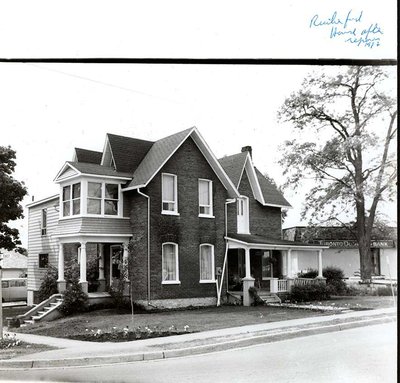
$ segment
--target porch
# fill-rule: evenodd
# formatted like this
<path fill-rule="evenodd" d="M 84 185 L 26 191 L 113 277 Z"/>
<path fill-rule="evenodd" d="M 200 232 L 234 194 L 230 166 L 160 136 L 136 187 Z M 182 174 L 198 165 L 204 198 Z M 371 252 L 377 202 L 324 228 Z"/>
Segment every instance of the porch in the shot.
<path fill-rule="evenodd" d="M 256 287 L 259 292 L 266 294 L 276 294 L 290 292 L 291 288 L 296 285 L 303 285 L 324 282 L 325 280 L 322 275 L 322 254 L 323 250 L 327 246 L 309 245 L 297 242 L 273 239 L 257 235 L 235 234 L 230 234 L 226 237 L 228 246 L 227 255 L 227 292 L 231 294 L 243 296 L 243 304 L 248 306 L 251 303 L 248 291 L 250 287 Z M 317 264 L 318 275 L 315 279 L 301 278 L 297 278 L 299 258 L 304 252 L 315 259 Z"/>
<path fill-rule="evenodd" d="M 74 237 L 59 239 L 59 246 L 57 267 L 58 269 L 58 289 L 59 293 L 63 293 L 67 287 L 66 268 L 73 266 L 79 268 L 79 282 L 83 292 L 91 294 L 93 298 L 103 296 L 115 282 L 115 280 L 122 278 L 129 284 L 127 269 L 128 259 L 128 243 L 127 238 L 104 238 L 86 237 L 84 238 Z"/>

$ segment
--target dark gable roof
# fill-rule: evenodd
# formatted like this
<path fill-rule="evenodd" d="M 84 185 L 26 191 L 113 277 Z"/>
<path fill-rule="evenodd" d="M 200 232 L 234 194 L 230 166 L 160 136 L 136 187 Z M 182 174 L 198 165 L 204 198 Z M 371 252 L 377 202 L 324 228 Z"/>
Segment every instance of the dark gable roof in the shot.
<path fill-rule="evenodd" d="M 132 175 L 142 161 L 149 150 L 153 146 L 154 142 L 148 141 L 127 137 L 112 134 L 108 133 L 107 135 L 108 139 L 111 149 L 117 171 L 122 172 L 128 172 Z"/>
<path fill-rule="evenodd" d="M 80 148 L 75 148 L 76 159 L 78 163 L 79 162 L 85 163 L 100 164 L 101 162 L 102 156 L 102 152 L 93 151 Z"/>
<path fill-rule="evenodd" d="M 193 128 L 190 128 L 159 140 L 154 143 L 146 155 L 133 174 L 133 179 L 128 186 L 133 188 L 147 184 L 164 163 L 189 135 Z"/>
<path fill-rule="evenodd" d="M 286 200 L 280 191 L 266 178 L 262 174 L 256 167 L 254 167 L 260 186 L 264 199 L 265 203 L 267 204 L 283 206 L 291 207 L 290 203 Z"/>
<path fill-rule="evenodd" d="M 247 155 L 248 152 L 242 152 L 240 153 L 224 157 L 218 160 L 224 170 L 235 186 L 237 188 L 239 184 Z"/>
<path fill-rule="evenodd" d="M 74 167 L 76 169 L 80 172 L 84 174 L 100 175 L 107 176 L 121 177 L 128 178 L 132 178 L 131 173 L 125 172 L 119 172 L 114 169 L 115 168 L 100 165 L 96 164 L 76 162 L 68 161 L 67 163 Z"/>

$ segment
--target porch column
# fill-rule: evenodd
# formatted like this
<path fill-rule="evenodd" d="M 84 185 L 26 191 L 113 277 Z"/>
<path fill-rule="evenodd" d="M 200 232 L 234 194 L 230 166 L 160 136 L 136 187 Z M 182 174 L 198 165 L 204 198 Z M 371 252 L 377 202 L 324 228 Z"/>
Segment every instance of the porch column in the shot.
<path fill-rule="evenodd" d="M 250 296 L 249 289 L 250 287 L 254 287 L 254 283 L 255 279 L 251 276 L 250 253 L 250 250 L 247 246 L 245 249 L 245 278 L 243 278 L 243 305 L 246 306 L 250 306 L 252 302 L 252 298 Z"/>
<path fill-rule="evenodd" d="M 246 247 L 245 250 L 245 276 L 246 278 L 250 278 L 251 277 L 250 260 L 250 249 Z"/>
<path fill-rule="evenodd" d="M 288 249 L 286 254 L 287 278 L 286 276 L 287 282 L 287 290 L 290 292 L 293 285 L 294 285 L 294 281 L 292 269 L 292 260 L 291 253 L 292 249 Z"/>
<path fill-rule="evenodd" d="M 122 271 L 125 272 L 125 276 L 124 277 L 125 281 L 129 281 L 128 264 L 129 251 L 128 247 L 128 243 L 123 243 L 123 255 L 122 257 L 123 265 Z"/>
<path fill-rule="evenodd" d="M 317 278 L 319 279 L 323 279 L 322 268 L 322 249 L 318 250 L 318 274 Z"/>
<path fill-rule="evenodd" d="M 99 277 L 98 279 L 99 283 L 99 287 L 98 291 L 100 292 L 104 292 L 105 290 L 105 284 L 104 265 L 104 259 L 105 261 L 104 254 L 104 244 L 100 243 L 102 244 L 97 245 L 99 246 Z"/>
<path fill-rule="evenodd" d="M 59 243 L 58 265 L 58 281 L 57 279 L 58 292 L 61 293 L 65 291 L 66 289 L 66 282 L 64 278 L 64 248 L 62 243 Z"/>
<path fill-rule="evenodd" d="M 86 242 L 81 242 L 81 249 L 80 270 L 80 278 L 79 282 L 84 293 L 88 293 L 88 285 L 86 273 L 87 273 L 87 263 L 86 246 Z"/>
<path fill-rule="evenodd" d="M 292 262 L 291 253 L 292 249 L 288 249 L 287 252 L 287 270 L 287 277 L 289 278 L 293 278 L 292 269 Z"/>

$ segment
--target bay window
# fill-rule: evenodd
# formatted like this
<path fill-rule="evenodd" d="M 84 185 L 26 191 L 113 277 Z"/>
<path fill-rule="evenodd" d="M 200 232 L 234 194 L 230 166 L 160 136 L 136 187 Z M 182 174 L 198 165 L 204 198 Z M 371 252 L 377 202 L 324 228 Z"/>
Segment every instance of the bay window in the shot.
<path fill-rule="evenodd" d="M 164 243 L 162 246 L 162 284 L 174 284 L 179 283 L 179 274 L 178 251 L 178 245 L 174 243 Z"/>
<path fill-rule="evenodd" d="M 199 216 L 211 216 L 213 215 L 212 192 L 212 181 L 203 179 L 199 179 L 198 185 L 199 189 Z"/>
<path fill-rule="evenodd" d="M 215 271 L 214 250 L 214 246 L 207 244 L 201 244 L 200 247 L 200 283 L 211 282 L 215 282 Z"/>
<path fill-rule="evenodd" d="M 81 190 L 81 183 L 76 183 L 74 184 L 63 187 L 62 200 L 63 216 L 77 215 L 80 214 Z"/>
<path fill-rule="evenodd" d="M 167 214 L 177 214 L 178 210 L 177 201 L 177 176 L 172 174 L 167 174 L 163 173 L 162 176 L 162 213 Z"/>
<path fill-rule="evenodd" d="M 111 184 L 99 182 L 88 182 L 87 197 L 87 214 L 106 215 L 118 215 L 119 191 L 119 184 Z"/>

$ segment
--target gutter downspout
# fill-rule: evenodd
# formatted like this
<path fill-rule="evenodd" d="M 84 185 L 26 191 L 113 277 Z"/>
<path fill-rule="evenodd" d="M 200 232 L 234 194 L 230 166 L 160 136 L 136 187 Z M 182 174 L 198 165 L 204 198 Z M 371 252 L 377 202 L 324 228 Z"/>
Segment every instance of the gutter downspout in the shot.
<path fill-rule="evenodd" d="M 221 306 L 220 305 L 222 289 L 225 272 L 226 266 L 227 257 L 229 246 L 228 248 L 227 231 L 228 231 L 227 224 L 227 205 L 236 202 L 236 199 L 227 199 L 225 202 L 225 237 L 226 245 L 224 259 L 221 278 L 220 284 L 219 288 L 217 284 L 217 307 Z"/>
<path fill-rule="evenodd" d="M 140 191 L 139 187 L 137 190 L 138 194 L 142 195 L 143 196 L 147 199 L 148 210 L 147 215 L 148 215 L 147 220 L 147 276 L 148 280 L 147 287 L 147 302 L 151 307 L 150 300 L 150 294 L 151 290 L 150 279 L 150 196 L 147 195 Z"/>

